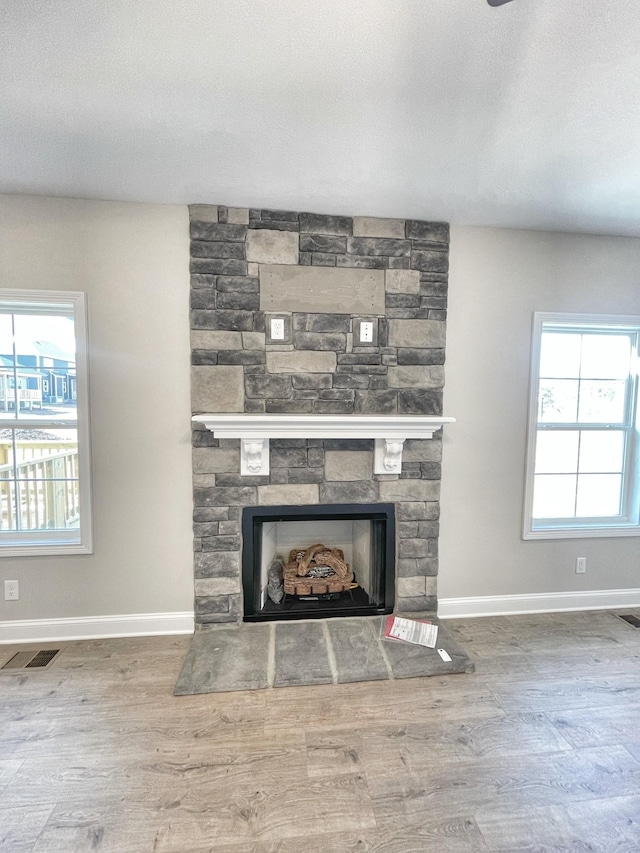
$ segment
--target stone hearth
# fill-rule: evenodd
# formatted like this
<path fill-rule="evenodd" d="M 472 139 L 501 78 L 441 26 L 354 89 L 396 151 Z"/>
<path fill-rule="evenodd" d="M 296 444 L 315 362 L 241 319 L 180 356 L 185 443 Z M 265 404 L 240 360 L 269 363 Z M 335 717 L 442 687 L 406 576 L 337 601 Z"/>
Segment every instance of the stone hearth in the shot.
<path fill-rule="evenodd" d="M 445 223 L 376 219 L 198 205 L 191 206 L 191 247 L 192 413 L 216 413 L 346 415 L 442 415 L 449 230 Z M 405 441 L 400 474 L 374 474 L 373 439 L 271 439 L 268 476 L 241 476 L 239 439 L 217 438 L 201 424 L 193 424 L 195 588 L 196 628 L 242 619 L 240 515 L 242 506 L 359 503 L 395 503 L 397 525 L 396 610 L 434 612 L 437 606 L 438 532 L 441 443 L 440 431 L 431 440 L 411 439 Z M 274 341 L 270 335 L 272 319 L 281 319 L 283 336 Z M 360 340 L 362 320 L 373 324 L 372 340 Z"/>
<path fill-rule="evenodd" d="M 210 631 L 196 633 L 173 692 L 179 695 L 324 684 L 434 676 L 473 672 L 474 664 L 438 620 L 430 616 L 438 625 L 438 647 L 447 650 L 450 660 L 443 660 L 436 650 L 414 645 L 390 641 L 382 638 L 383 617 L 373 617 L 236 625 L 230 626 L 216 625 Z"/>

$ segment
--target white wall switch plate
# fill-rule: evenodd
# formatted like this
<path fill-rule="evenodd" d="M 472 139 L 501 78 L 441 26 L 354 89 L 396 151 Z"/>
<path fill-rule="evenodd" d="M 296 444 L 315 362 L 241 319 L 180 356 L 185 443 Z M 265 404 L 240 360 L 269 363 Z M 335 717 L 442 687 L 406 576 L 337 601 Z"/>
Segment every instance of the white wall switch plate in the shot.
<path fill-rule="evenodd" d="M 4 598 L 6 601 L 15 600 L 19 600 L 19 580 L 4 580 Z"/>
<path fill-rule="evenodd" d="M 369 347 L 374 347 L 378 345 L 378 318 L 370 317 L 353 317 L 353 346 L 358 347 L 362 346 Z"/>
<path fill-rule="evenodd" d="M 360 324 L 360 341 L 364 343 L 369 343 L 373 342 L 373 332 L 374 326 L 373 322 L 369 321 L 362 321 Z"/>
<path fill-rule="evenodd" d="M 280 340 L 284 341 L 285 337 L 285 322 L 283 318 L 271 318 L 270 336 L 271 340 Z"/>
<path fill-rule="evenodd" d="M 576 557 L 576 567 L 575 569 L 576 573 L 586 573 L 586 569 L 587 557 Z"/>

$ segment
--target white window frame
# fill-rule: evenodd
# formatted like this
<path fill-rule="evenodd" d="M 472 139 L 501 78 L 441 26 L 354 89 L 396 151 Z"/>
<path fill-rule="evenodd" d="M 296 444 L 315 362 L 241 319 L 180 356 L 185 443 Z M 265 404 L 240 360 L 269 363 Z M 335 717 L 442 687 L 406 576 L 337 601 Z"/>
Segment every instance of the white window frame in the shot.
<path fill-rule="evenodd" d="M 534 525 L 533 512 L 533 500 L 536 444 L 538 429 L 538 419 L 539 374 L 542 334 L 547 326 L 565 327 L 572 330 L 581 329 L 594 332 L 603 330 L 635 333 L 640 341 L 640 316 L 601 315 L 536 312 L 533 317 L 528 425 L 523 523 L 523 536 L 524 540 L 640 536 L 640 474 L 639 407 L 638 403 L 639 389 L 638 364 L 637 358 L 632 379 L 631 424 L 627 437 L 623 478 L 623 514 L 614 520 L 610 518 L 588 519 L 577 518 L 544 526 Z"/>
<path fill-rule="evenodd" d="M 78 452 L 80 527 L 67 530 L 9 531 L 0 531 L 0 557 L 49 556 L 93 553 L 93 535 L 88 362 L 87 312 L 86 295 L 81 292 L 34 290 L 4 290 L 0 291 L 0 308 L 19 314 L 21 308 L 44 315 L 56 313 L 56 306 L 61 312 L 71 304 L 73 308 L 76 354 L 77 420 L 51 419 L 59 426 L 77 430 Z M 22 418 L 13 420 L 0 418 L 0 428 L 26 429 L 43 427 L 43 419 Z"/>

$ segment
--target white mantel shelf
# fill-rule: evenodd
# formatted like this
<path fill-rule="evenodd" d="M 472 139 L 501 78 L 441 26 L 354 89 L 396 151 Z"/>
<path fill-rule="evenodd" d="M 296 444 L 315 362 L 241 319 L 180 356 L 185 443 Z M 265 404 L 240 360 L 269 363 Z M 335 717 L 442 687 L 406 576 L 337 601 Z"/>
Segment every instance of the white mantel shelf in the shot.
<path fill-rule="evenodd" d="M 431 439 L 435 431 L 446 424 L 455 422 L 455 418 L 417 415 L 317 415 L 291 414 L 220 414 L 206 413 L 192 416 L 194 422 L 203 424 L 218 438 L 241 438 L 241 474 L 259 476 L 269 474 L 269 439 L 305 439 L 309 438 L 332 439 L 375 439 L 374 472 L 380 474 L 400 473 L 403 443 L 407 439 Z"/>

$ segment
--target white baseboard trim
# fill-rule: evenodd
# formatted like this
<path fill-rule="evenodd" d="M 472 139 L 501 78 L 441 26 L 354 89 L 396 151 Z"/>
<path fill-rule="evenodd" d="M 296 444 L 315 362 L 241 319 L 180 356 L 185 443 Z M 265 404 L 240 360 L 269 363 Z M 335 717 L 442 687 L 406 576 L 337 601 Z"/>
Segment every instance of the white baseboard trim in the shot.
<path fill-rule="evenodd" d="M 32 620 L 0 621 L 0 644 L 19 643 L 71 641 L 78 640 L 182 634 L 189 634 L 194 632 L 194 612 L 176 612 L 172 613 L 156 613 Z"/>
<path fill-rule="evenodd" d="M 621 589 L 531 594 L 439 599 L 438 608 L 438 617 L 442 619 L 558 612 L 605 609 L 634 608 L 640 607 L 640 589 Z"/>

